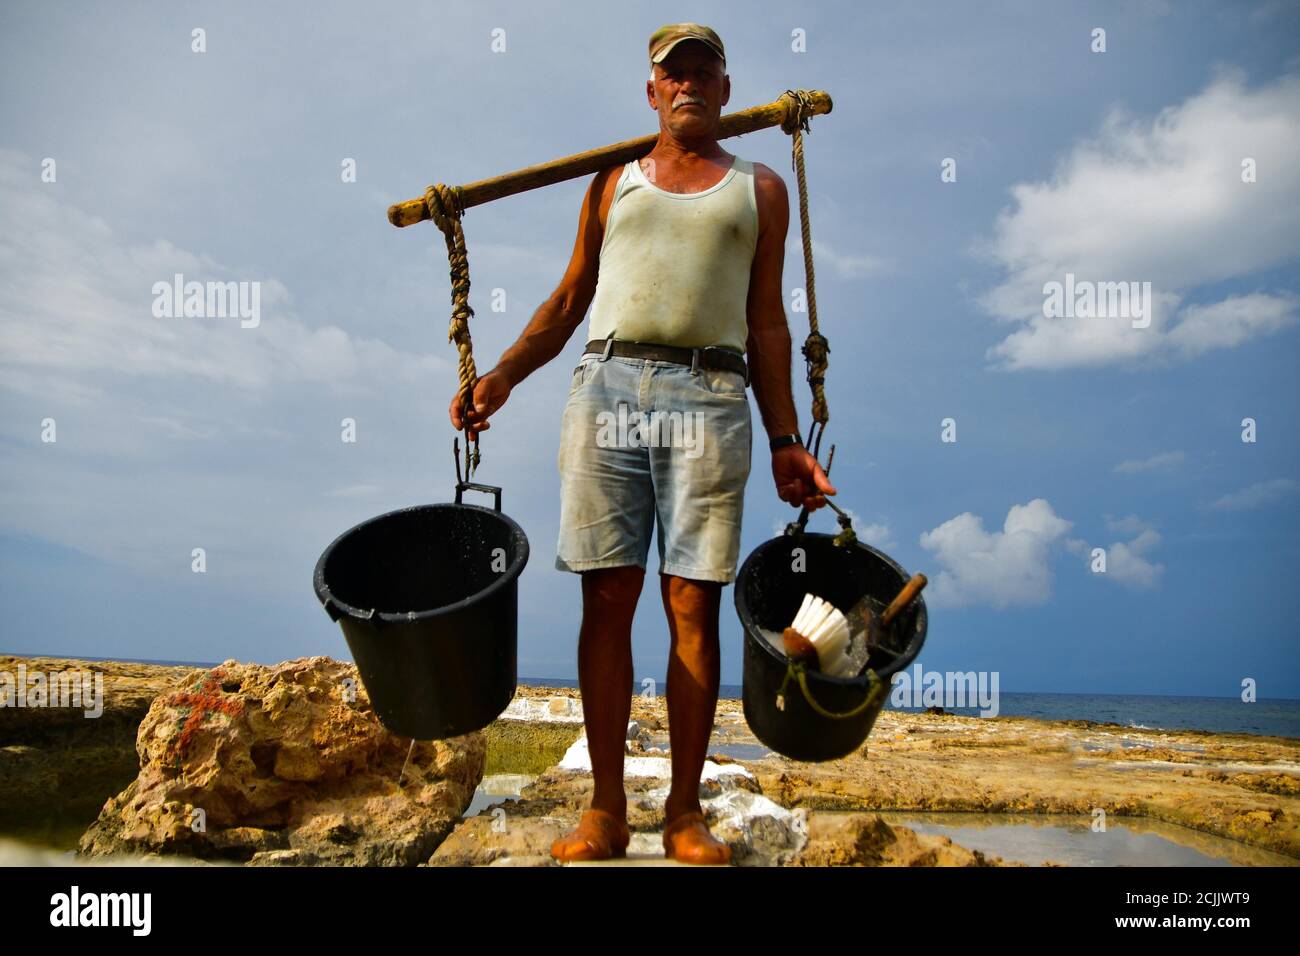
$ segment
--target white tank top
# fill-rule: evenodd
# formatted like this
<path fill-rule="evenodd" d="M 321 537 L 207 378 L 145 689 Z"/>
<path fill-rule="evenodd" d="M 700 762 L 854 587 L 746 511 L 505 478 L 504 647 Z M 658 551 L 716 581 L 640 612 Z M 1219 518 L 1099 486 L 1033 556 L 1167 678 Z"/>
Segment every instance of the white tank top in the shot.
<path fill-rule="evenodd" d="M 649 182 L 636 159 L 628 163 L 620 176 L 608 215 L 600 254 L 597 286 L 591 307 L 588 339 L 604 339 L 612 333 L 616 339 L 689 347 L 722 346 L 744 353 L 748 335 L 746 308 L 750 274 L 757 241 L 758 219 L 752 162 L 736 157 L 731 168 L 716 185 L 697 193 L 681 194 L 664 191 Z"/>

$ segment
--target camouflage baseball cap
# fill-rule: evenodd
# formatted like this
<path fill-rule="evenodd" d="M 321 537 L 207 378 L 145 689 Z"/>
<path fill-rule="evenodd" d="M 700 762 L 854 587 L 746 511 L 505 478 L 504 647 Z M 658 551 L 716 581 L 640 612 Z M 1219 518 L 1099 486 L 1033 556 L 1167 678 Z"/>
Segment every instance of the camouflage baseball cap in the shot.
<path fill-rule="evenodd" d="M 696 23 L 678 23 L 663 26 L 654 32 L 649 41 L 649 55 L 652 64 L 662 62 L 679 43 L 686 40 L 699 40 L 711 49 L 725 62 L 725 50 L 721 40 L 712 28 Z"/>

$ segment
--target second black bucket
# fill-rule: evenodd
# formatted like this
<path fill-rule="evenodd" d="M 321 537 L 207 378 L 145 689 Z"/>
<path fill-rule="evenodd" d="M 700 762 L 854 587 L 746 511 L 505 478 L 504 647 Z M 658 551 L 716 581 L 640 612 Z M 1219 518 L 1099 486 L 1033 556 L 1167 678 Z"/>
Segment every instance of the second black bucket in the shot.
<path fill-rule="evenodd" d="M 314 573 L 314 590 L 331 618 L 339 622 L 377 716 L 391 733 L 418 739 L 444 739 L 484 728 L 503 712 L 515 694 L 517 679 L 517 580 L 529 557 L 529 542 L 520 526 L 500 511 L 500 489 L 466 483 L 457 487 L 455 503 L 431 504 L 394 511 L 361 523 L 336 539 L 321 555 Z M 495 510 L 461 503 L 462 491 L 469 489 L 496 493 Z"/>
<path fill-rule="evenodd" d="M 910 664 L 924 644 L 927 627 L 926 607 L 920 596 L 894 621 L 895 646 L 872 650 L 864 676 L 842 679 L 792 667 L 789 660 L 759 629 L 779 634 L 792 622 L 805 594 L 811 592 L 840 608 L 850 607 L 867 594 L 886 604 L 896 596 L 910 577 L 902 567 L 882 552 L 859 542 L 836 546 L 833 535 L 806 532 L 772 539 L 759 546 L 743 563 L 735 587 L 735 603 L 744 631 L 743 706 L 748 726 L 763 744 L 792 759 L 810 762 L 832 760 L 854 752 L 865 741 L 888 695 L 892 675 Z"/>

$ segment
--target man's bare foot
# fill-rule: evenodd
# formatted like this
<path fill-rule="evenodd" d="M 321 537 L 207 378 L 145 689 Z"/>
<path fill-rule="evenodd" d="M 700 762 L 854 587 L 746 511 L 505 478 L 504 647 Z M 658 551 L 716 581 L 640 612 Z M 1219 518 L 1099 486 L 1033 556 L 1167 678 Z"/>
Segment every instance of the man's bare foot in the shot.
<path fill-rule="evenodd" d="M 701 812 L 693 811 L 678 815 L 666 826 L 663 837 L 666 858 L 693 864 L 727 864 L 732 853 L 729 846 L 711 835 Z"/>
<path fill-rule="evenodd" d="M 592 808 L 585 811 L 577 827 L 551 845 L 551 854 L 554 859 L 563 862 L 607 859 L 613 857 L 624 857 L 631 837 L 626 821 L 607 811 Z"/>

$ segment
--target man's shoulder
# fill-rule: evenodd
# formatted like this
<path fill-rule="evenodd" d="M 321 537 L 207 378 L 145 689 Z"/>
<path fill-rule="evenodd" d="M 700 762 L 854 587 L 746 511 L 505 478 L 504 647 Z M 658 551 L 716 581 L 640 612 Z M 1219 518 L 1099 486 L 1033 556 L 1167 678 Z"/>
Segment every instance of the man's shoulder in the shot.
<path fill-rule="evenodd" d="M 786 195 L 785 183 L 780 175 L 763 163 L 751 161 L 750 165 L 754 179 L 756 190 L 763 190 L 776 195 Z"/>
<path fill-rule="evenodd" d="M 788 208 L 788 195 L 785 183 L 781 176 L 764 164 L 757 162 L 751 162 L 753 173 L 755 196 L 761 209 L 767 209 Z"/>
<path fill-rule="evenodd" d="M 603 228 L 617 186 L 630 164 L 620 164 L 607 167 L 599 171 L 593 176 L 589 189 L 589 199 L 595 199 L 595 210 L 599 222 Z"/>
<path fill-rule="evenodd" d="M 631 163 L 623 163 L 605 167 L 598 171 L 593 178 L 593 184 L 597 189 L 602 189 L 619 180 L 624 173 L 628 171 Z"/>

